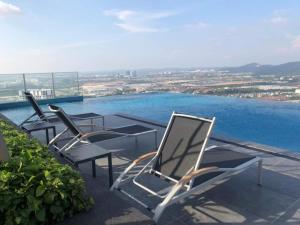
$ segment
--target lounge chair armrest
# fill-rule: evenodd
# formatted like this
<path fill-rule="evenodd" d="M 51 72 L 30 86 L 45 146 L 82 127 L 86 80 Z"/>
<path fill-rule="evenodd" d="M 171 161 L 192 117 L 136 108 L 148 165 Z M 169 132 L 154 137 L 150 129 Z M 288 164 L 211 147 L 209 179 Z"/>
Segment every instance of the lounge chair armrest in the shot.
<path fill-rule="evenodd" d="M 156 152 L 151 152 L 143 155 L 138 158 L 132 162 L 134 163 L 132 164 L 137 164 L 142 161 L 149 158 L 154 156 L 154 154 L 155 156 L 157 152 L 155 151 Z"/>
<path fill-rule="evenodd" d="M 186 175 L 181 178 L 178 184 L 182 185 L 182 186 L 189 182 L 190 181 L 195 177 L 206 174 L 207 173 L 215 172 L 219 170 L 219 169 L 220 168 L 212 166 L 214 167 L 207 167 L 203 168 L 193 171 L 192 171 Z"/>

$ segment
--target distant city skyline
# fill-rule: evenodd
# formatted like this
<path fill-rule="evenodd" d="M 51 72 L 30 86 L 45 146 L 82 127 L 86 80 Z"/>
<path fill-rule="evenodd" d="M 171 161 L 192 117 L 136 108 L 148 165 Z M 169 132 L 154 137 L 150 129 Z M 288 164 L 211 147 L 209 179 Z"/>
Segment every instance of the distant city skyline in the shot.
<path fill-rule="evenodd" d="M 0 73 L 36 72 L 51 71 L 88 71 L 130 69 L 136 70 L 146 68 L 239 66 L 245 64 L 255 62 L 263 64 L 276 64 L 300 60 L 300 2 L 296 0 L 269 0 L 263 1 L 255 0 L 251 1 L 243 0 L 192 0 L 188 1 L 174 0 L 151 1 L 141 0 L 108 1 L 90 0 L 83 1 L 77 0 L 45 0 L 41 1 L 27 0 L 0 0 Z"/>

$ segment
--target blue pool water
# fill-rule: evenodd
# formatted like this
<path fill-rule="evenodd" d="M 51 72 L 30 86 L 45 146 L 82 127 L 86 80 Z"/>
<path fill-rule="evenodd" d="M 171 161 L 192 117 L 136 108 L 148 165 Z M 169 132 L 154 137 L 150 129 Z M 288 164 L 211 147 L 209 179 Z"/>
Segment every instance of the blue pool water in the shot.
<path fill-rule="evenodd" d="M 300 151 L 300 104 L 269 101 L 254 100 L 224 97 L 182 94 L 166 93 L 153 93 L 151 94 L 140 94 L 121 96 L 113 96 L 90 99 L 86 99 L 82 102 L 66 103 L 57 104 L 65 109 L 65 111 L 72 114 L 86 112 L 94 112 L 102 114 L 109 114 L 121 112 L 139 116 L 166 123 L 173 111 L 209 117 L 216 116 L 216 124 L 214 130 L 214 134 L 269 145 L 280 148 L 284 148 L 293 151 Z M 20 122 L 32 113 L 31 107 L 24 107 L 15 109 L 0 111 L 16 122 Z"/>

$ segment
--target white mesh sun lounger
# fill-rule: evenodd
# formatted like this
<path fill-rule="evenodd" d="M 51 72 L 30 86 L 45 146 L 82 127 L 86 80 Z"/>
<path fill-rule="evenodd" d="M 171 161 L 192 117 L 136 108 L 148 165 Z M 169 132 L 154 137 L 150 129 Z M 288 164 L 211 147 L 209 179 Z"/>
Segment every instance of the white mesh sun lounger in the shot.
<path fill-rule="evenodd" d="M 153 213 L 153 219 L 157 222 L 164 211 L 166 207 L 190 195 L 195 192 L 200 193 L 205 191 L 212 187 L 218 181 L 242 171 L 254 163 L 258 163 L 258 183 L 261 184 L 261 175 L 262 159 L 246 154 L 219 147 L 206 148 L 207 143 L 214 124 L 215 118 L 211 119 L 200 118 L 182 114 L 173 113 L 160 145 L 157 151 L 148 153 L 133 161 L 131 165 L 120 175 L 111 188 L 111 191 L 118 190 L 140 204 Z M 155 207 L 151 207 L 124 187 L 129 183 L 137 187 L 149 195 L 162 200 Z M 163 180 L 168 182 L 169 186 L 159 190 L 150 187 L 141 181 L 140 177 L 146 174 L 149 176 L 153 176 L 159 181 Z M 147 159 L 150 160 L 147 164 L 140 169 L 136 166 L 142 161 Z M 134 167 L 138 172 L 131 174 Z"/>

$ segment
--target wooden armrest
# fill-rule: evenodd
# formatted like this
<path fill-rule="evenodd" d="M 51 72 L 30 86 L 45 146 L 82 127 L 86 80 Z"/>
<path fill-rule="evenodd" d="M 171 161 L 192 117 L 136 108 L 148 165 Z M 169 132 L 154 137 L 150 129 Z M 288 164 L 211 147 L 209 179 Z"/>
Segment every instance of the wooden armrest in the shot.
<path fill-rule="evenodd" d="M 85 139 L 92 136 L 97 135 L 102 133 L 98 131 L 97 131 L 95 132 L 84 133 L 81 137 L 83 139 Z"/>
<path fill-rule="evenodd" d="M 138 158 L 132 162 L 135 164 L 137 164 L 142 161 L 155 155 L 156 155 L 157 152 L 155 151 L 156 152 L 151 152 L 143 155 Z"/>
<path fill-rule="evenodd" d="M 215 166 L 211 167 L 201 168 L 202 169 L 192 171 L 186 175 L 181 178 L 178 184 L 183 185 L 185 185 L 187 183 L 193 178 L 207 173 L 214 172 L 218 171 L 220 169 L 217 167 L 213 167 Z"/>

